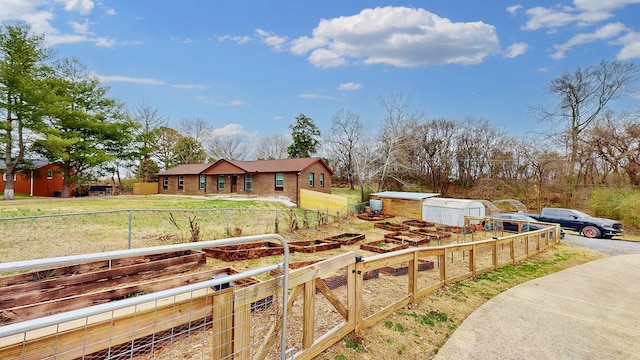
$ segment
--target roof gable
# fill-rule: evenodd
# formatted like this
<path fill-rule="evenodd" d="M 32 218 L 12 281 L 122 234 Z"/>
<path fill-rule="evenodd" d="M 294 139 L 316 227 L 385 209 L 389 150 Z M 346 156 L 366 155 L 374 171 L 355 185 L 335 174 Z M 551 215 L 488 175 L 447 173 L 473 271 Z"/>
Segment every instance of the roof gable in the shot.
<path fill-rule="evenodd" d="M 207 174 L 227 174 L 233 171 L 241 173 L 265 173 L 288 172 L 298 172 L 303 171 L 315 164 L 319 163 L 325 167 L 331 175 L 333 172 L 322 158 L 315 157 L 313 158 L 299 158 L 287 159 L 265 160 L 246 161 L 228 160 L 222 159 L 215 163 L 207 172 Z"/>

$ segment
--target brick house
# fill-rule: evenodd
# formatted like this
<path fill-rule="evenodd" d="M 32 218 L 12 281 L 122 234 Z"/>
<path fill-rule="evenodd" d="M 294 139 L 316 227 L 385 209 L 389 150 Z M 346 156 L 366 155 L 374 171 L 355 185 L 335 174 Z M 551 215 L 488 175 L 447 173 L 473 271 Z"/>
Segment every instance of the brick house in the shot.
<path fill-rule="evenodd" d="M 293 202 L 298 203 L 299 190 L 303 189 L 327 193 L 331 193 L 331 179 L 333 172 L 321 157 L 288 159 L 245 161 L 228 160 L 222 159 L 212 164 L 191 164 L 178 166 L 158 174 L 159 179 L 158 188 L 158 194 L 180 194 L 197 195 L 220 194 L 241 194 L 254 196 L 283 197 L 287 198 Z"/>
<path fill-rule="evenodd" d="M 56 196 L 60 196 L 63 184 L 63 175 L 60 171 L 60 166 L 57 164 L 52 164 L 45 160 L 31 160 L 28 165 L 28 169 L 21 169 L 14 174 L 14 193 L 32 196 L 51 197 Z M 0 171 L 2 174 L 2 179 L 0 179 L 0 192 L 4 192 L 6 181 L 6 166 L 4 161 L 0 159 Z"/>

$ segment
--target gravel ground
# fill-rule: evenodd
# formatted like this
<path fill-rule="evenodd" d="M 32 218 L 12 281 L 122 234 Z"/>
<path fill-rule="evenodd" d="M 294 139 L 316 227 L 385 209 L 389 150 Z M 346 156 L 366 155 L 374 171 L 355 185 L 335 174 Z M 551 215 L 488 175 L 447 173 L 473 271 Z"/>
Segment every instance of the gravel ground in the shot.
<path fill-rule="evenodd" d="M 611 256 L 635 254 L 640 254 L 640 242 L 634 242 L 615 239 L 591 239 L 576 235 L 566 234 L 562 242 L 574 246 L 591 249 Z"/>

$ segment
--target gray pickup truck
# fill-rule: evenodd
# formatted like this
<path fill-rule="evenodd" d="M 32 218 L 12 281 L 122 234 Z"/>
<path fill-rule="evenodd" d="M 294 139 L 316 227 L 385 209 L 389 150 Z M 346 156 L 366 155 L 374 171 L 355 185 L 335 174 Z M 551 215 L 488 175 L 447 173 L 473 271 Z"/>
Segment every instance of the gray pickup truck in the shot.
<path fill-rule="evenodd" d="M 574 209 L 556 208 L 543 208 L 540 214 L 526 214 L 542 222 L 557 223 L 563 228 L 567 230 L 572 230 L 578 232 L 582 235 L 589 238 L 611 238 L 615 236 L 621 236 L 623 233 L 623 228 L 620 222 L 609 219 L 593 217 L 583 212 Z"/>

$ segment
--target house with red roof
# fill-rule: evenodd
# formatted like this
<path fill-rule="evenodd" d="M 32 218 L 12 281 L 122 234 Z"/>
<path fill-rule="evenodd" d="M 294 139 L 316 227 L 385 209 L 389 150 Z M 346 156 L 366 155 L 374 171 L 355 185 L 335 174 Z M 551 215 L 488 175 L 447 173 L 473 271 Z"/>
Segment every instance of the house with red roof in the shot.
<path fill-rule="evenodd" d="M 212 164 L 191 164 L 181 165 L 167 170 L 158 174 L 158 194 L 165 194 L 204 195 L 219 194 L 241 194 L 249 196 L 282 197 L 287 198 L 293 202 L 298 203 L 299 190 L 303 189 L 331 194 L 331 179 L 334 172 L 323 159 L 318 157 L 303 158 L 268 160 L 242 161 L 221 159 Z"/>

